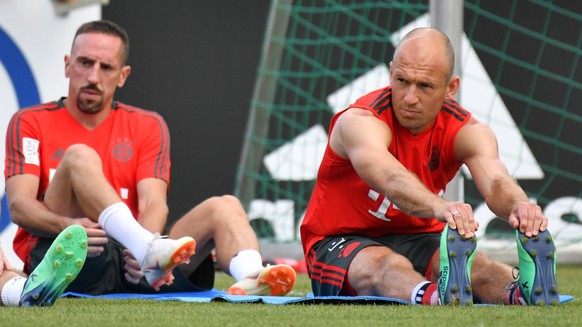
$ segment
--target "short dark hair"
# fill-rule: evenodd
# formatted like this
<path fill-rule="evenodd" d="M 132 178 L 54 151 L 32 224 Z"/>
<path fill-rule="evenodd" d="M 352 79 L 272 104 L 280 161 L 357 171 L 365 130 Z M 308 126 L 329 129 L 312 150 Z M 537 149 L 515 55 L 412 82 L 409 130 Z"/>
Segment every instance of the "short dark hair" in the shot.
<path fill-rule="evenodd" d="M 100 33 L 109 35 L 117 37 L 122 41 L 124 48 L 124 58 L 123 62 L 124 66 L 127 63 L 129 55 L 129 38 L 125 30 L 120 26 L 110 21 L 104 20 L 99 20 L 97 21 L 93 21 L 82 24 L 77 30 L 73 40 L 74 41 L 79 35 L 87 33 Z"/>

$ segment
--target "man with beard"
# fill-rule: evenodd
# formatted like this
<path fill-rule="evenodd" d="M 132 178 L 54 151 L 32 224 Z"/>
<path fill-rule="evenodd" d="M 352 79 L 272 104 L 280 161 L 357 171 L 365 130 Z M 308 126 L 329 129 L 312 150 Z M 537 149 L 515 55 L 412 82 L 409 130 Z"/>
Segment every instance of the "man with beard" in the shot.
<path fill-rule="evenodd" d="M 168 216 L 167 197 L 170 178 L 170 136 L 165 122 L 160 114 L 114 101 L 115 90 L 124 86 L 131 71 L 128 64 L 129 42 L 126 32 L 116 24 L 105 20 L 85 23 L 76 31 L 70 55 L 65 55 L 65 75 L 69 80 L 68 97 L 21 110 L 14 114 L 7 130 L 5 175 L 7 197 L 12 219 L 19 227 L 14 243 L 14 249 L 24 263 L 24 272 L 29 273 L 37 266 L 57 234 L 70 225 L 83 225 L 88 237 L 88 259 L 78 277 L 68 287 L 69 291 L 93 294 L 136 292 L 140 293 L 207 290 L 213 288 L 214 268 L 211 252 L 215 247 L 217 264 L 238 281 L 228 291 L 233 294 L 285 295 L 295 283 L 295 271 L 287 265 L 263 266 L 256 236 L 238 199 L 229 195 L 213 197 L 196 206 L 171 227 L 167 239 L 160 236 L 165 230 Z"/>

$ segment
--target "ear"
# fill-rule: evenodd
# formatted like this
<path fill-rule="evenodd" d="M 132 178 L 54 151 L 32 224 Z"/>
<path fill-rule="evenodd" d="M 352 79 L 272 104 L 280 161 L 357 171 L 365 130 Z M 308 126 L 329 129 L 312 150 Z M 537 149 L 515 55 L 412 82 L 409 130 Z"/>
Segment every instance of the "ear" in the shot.
<path fill-rule="evenodd" d="M 69 78 L 69 71 L 70 61 L 70 57 L 69 55 L 65 55 L 64 57 L 65 69 L 65 77 L 68 78 Z"/>
<path fill-rule="evenodd" d="M 460 85 L 460 77 L 458 76 L 453 76 L 450 80 L 447 86 L 446 97 L 448 99 L 454 99 L 459 89 Z"/>
<path fill-rule="evenodd" d="M 131 67 L 128 65 L 127 65 L 122 68 L 119 81 L 117 85 L 118 88 L 122 88 L 131 72 Z"/>

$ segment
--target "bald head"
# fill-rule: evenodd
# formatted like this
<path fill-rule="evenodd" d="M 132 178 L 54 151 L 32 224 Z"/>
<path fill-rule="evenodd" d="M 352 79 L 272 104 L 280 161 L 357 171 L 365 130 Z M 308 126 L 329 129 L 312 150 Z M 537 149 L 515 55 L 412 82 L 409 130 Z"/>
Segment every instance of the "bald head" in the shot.
<path fill-rule="evenodd" d="M 454 51 L 451 43 L 448 37 L 443 33 L 433 28 L 416 28 L 405 35 L 402 39 L 394 52 L 393 61 L 396 62 L 399 60 L 409 56 L 415 56 L 422 60 L 423 57 L 432 56 L 441 56 L 445 70 L 445 82 L 449 81 L 453 75 L 454 71 Z"/>

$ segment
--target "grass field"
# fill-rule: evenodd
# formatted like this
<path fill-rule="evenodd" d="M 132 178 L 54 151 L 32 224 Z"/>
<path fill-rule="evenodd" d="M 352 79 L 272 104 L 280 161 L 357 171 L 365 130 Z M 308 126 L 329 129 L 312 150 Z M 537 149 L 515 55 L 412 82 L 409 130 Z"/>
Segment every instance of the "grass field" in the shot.
<path fill-rule="evenodd" d="M 470 307 L 449 307 L 378 305 L 281 305 L 214 303 L 189 303 L 174 301 L 130 300 L 60 299 L 53 307 L 41 308 L 0 307 L 0 327 L 15 326 L 69 327 L 80 326 L 191 326 L 195 327 L 208 326 L 359 326 L 465 326 L 582 326 L 582 266 L 558 266 L 558 281 L 561 294 L 567 294 L 575 297 L 574 301 L 559 306 L 537 307 L 484 306 Z M 300 274 L 292 296 L 304 296 L 311 291 L 309 281 L 305 274 Z M 216 288 L 226 289 L 233 281 L 229 276 L 218 273 Z"/>

